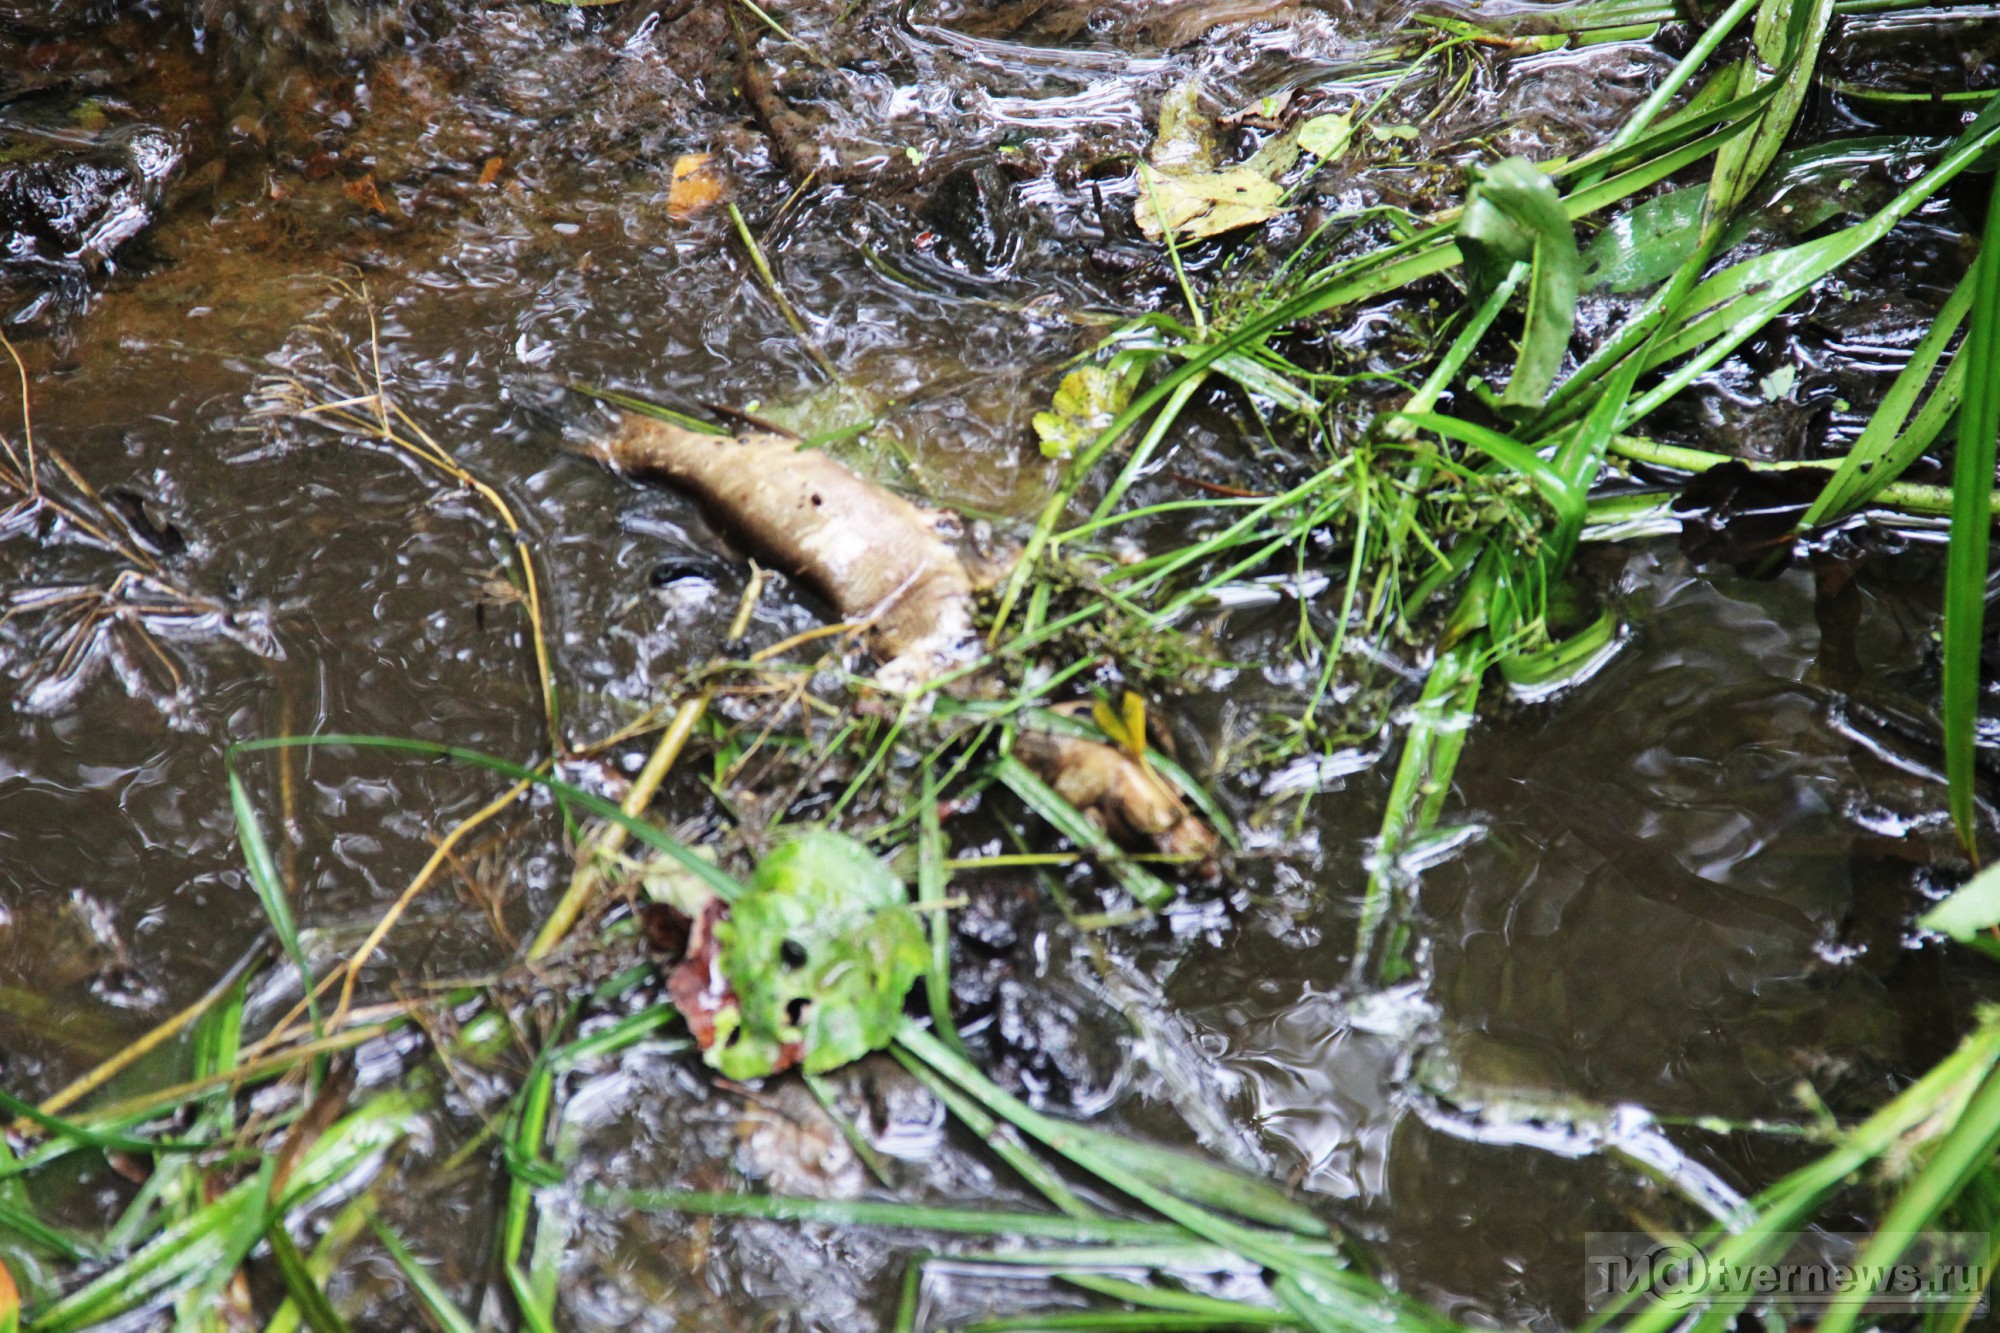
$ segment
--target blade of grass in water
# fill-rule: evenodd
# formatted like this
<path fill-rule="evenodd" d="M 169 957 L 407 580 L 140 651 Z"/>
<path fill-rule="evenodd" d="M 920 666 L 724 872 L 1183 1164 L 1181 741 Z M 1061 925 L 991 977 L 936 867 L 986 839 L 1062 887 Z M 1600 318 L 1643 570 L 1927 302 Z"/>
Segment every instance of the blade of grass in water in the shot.
<path fill-rule="evenodd" d="M 1011 1126 L 1000 1124 L 960 1090 L 899 1047 L 891 1047 L 891 1054 L 984 1144 L 1063 1213 L 1074 1218 L 1096 1219 L 1100 1214 L 1077 1196 L 1048 1163 L 1025 1146 Z"/>
<path fill-rule="evenodd" d="M 1169 1224 L 1006 1212 L 986 1209 L 963 1209 L 871 1201 L 827 1200 L 778 1196 L 725 1194 L 693 1191 L 620 1191 L 590 1190 L 586 1197 L 595 1206 L 780 1220 L 880 1226 L 997 1237 L 1049 1239 L 1073 1243 L 1109 1242 L 1126 1244 L 1179 1243 L 1188 1240 L 1186 1231 Z"/>
<path fill-rule="evenodd" d="M 962 1048 L 951 1013 L 950 922 L 944 906 L 948 869 L 945 863 L 946 848 L 938 811 L 938 793 L 933 772 L 928 768 L 921 802 L 918 841 L 918 898 L 926 910 L 930 949 L 929 968 L 925 979 L 927 1005 L 935 1028 L 945 1040 Z"/>
<path fill-rule="evenodd" d="M 218 1271 L 233 1272 L 243 1256 L 234 1249 L 247 1231 L 251 1244 L 262 1231 L 268 1206 L 280 1215 L 351 1175 L 407 1133 L 415 1121 L 415 1100 L 404 1093 L 385 1093 L 352 1111 L 302 1154 L 279 1200 L 267 1201 L 268 1180 L 261 1174 L 244 1180 L 185 1219 L 169 1227 L 127 1259 L 46 1308 L 32 1312 L 31 1327 L 53 1333 L 97 1327 L 125 1313 L 198 1287 Z M 250 1231 L 245 1217 L 260 1225 Z"/>
<path fill-rule="evenodd" d="M 1942 419 L 1923 431 L 1916 422 L 1903 429 L 1917 398 L 1929 382 L 1934 369 L 1971 307 L 1977 273 L 1957 287 L 1912 353 L 1853 446 L 1800 521 L 1799 529 L 1803 532 L 1838 519 L 1868 504 L 1907 469 L 1930 443 Z M 1954 409 L 1963 389 L 1964 361 L 1956 358 L 1930 399 L 1942 405 L 1942 413 L 1920 412 L 1920 424 Z"/>
<path fill-rule="evenodd" d="M 1099 1295 L 1156 1310 L 1207 1316 L 1212 1319 L 1237 1322 L 1252 1326 L 1295 1326 L 1297 1322 L 1283 1311 L 1186 1291 L 1168 1289 L 1092 1272 L 1069 1271 L 1058 1274 L 1064 1281 Z"/>
<path fill-rule="evenodd" d="M 300 985 L 306 996 L 316 1036 L 321 1034 L 319 1009 L 314 995 L 312 974 L 299 939 L 286 891 L 243 782 L 232 763 L 228 773 L 229 792 L 240 844 L 253 889 L 283 948 L 297 970 Z"/>
<path fill-rule="evenodd" d="M 476 1333 L 476 1326 L 458 1307 L 432 1274 L 414 1255 L 396 1232 L 371 1214 L 368 1221 L 378 1240 L 401 1272 L 427 1313 L 445 1333 Z"/>
<path fill-rule="evenodd" d="M 1996 431 L 2000 431 L 2000 182 L 1997 178 L 1983 242 L 1975 264 L 1969 329 L 1962 355 L 1967 365 L 1952 484 L 1953 502 L 1944 604 L 1943 684 L 1943 724 L 1950 811 L 1959 839 L 1976 866 L 1979 862 L 1974 787 L 1982 644 L 1996 455 Z"/>
<path fill-rule="evenodd" d="M 996 778 L 1062 835 L 1087 852 L 1108 870 L 1137 902 L 1148 907 L 1159 907 L 1171 902 L 1176 895 L 1175 889 L 1150 871 L 1127 858 L 1120 848 L 1045 782 L 1010 755 L 1003 755 L 992 767 Z"/>
<path fill-rule="evenodd" d="M 1989 1167 L 2000 1144 L 2000 1073 L 1990 1073 L 1927 1162 L 1901 1192 L 1854 1263 L 1857 1272 L 1886 1271 L 1898 1263 L 1922 1232 L 1935 1228 L 1955 1199 L 1978 1172 Z M 1874 1294 L 1862 1286 L 1838 1293 L 1820 1322 L 1817 1333 L 1849 1333 L 1867 1300 Z"/>
<path fill-rule="evenodd" d="M 269 1229 L 267 1237 L 285 1289 L 301 1320 L 314 1333 L 349 1333 L 348 1326 L 332 1305 L 303 1255 L 279 1222 Z"/>
<path fill-rule="evenodd" d="M 628 835 L 669 856 L 728 902 L 741 895 L 741 886 L 717 867 L 653 825 L 625 813 L 618 805 L 558 778 L 499 757 L 463 747 L 399 737 L 361 734 L 328 734 L 322 735 L 281 737 L 242 743 L 232 748 L 232 753 L 296 747 L 345 746 L 390 750 L 448 758 L 546 788 L 586 810 L 625 829 Z"/>

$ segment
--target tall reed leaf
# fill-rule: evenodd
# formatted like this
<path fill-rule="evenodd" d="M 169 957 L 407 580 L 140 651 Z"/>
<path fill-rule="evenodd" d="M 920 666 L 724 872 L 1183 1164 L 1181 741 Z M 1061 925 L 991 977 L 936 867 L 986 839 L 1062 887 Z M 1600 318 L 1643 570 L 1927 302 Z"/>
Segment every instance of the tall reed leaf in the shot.
<path fill-rule="evenodd" d="M 1958 836 L 1974 863 L 1978 863 L 1973 785 L 1982 639 L 1990 539 L 1997 431 L 2000 427 L 2000 182 L 1998 178 L 1982 244 L 1975 266 L 1970 329 L 1962 355 L 1967 366 L 1953 477 L 1953 503 L 1944 608 L 1943 721 L 1950 810 Z"/>
<path fill-rule="evenodd" d="M 261 905 L 287 955 L 297 970 L 316 1032 L 320 1021 L 310 970 L 299 939 L 286 890 L 278 875 L 275 862 L 240 776 L 231 764 L 228 774 L 230 798 L 246 869 Z"/>
<path fill-rule="evenodd" d="M 1932 419 L 1942 414 L 1925 410 L 1907 431 L 1903 426 L 1945 349 L 1965 320 L 1976 284 L 1976 272 L 1947 300 L 1851 449 L 1799 524 L 1801 532 L 1839 518 L 1868 503 L 1914 462 L 1933 437 Z M 1959 361 L 1934 390 L 1930 401 L 1940 403 L 1946 412 L 1955 407 L 1963 386 L 1963 363 Z"/>
<path fill-rule="evenodd" d="M 1740 95 L 1750 93 L 1775 80 L 1780 87 L 1751 134 L 1731 141 L 1718 152 L 1704 215 L 1704 238 L 1715 237 L 1776 159 L 1808 95 L 1816 62 L 1833 10 L 1832 0 L 1764 0 L 1754 24 L 1754 51 L 1741 58 L 1737 90 Z"/>

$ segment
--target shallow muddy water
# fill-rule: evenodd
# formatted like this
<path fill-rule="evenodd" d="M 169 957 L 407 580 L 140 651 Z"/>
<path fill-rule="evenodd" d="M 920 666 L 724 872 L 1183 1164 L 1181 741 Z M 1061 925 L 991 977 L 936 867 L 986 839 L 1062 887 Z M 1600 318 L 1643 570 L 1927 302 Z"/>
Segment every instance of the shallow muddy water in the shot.
<path fill-rule="evenodd" d="M 1011 531 L 1031 520 L 1057 477 L 1029 429 L 1064 367 L 1119 316 L 1173 304 L 1172 274 L 1132 228 L 1132 155 L 1150 143 L 1159 95 L 1193 71 L 1240 107 L 1346 63 L 1401 25 L 1401 11 L 1343 4 L 796 5 L 780 18 L 830 69 L 771 38 L 760 45 L 784 94 L 893 171 L 801 191 L 744 105 L 720 7 L 648 22 L 637 4 L 574 8 L 440 4 L 342 60 L 283 30 L 239 36 L 141 12 L 70 31 L 6 37 L 0 60 L 48 89 L 0 106 L 0 131 L 53 117 L 105 152 L 151 126 L 181 153 L 152 225 L 104 266 L 7 288 L 40 441 L 119 509 L 180 602 L 135 628 L 144 589 L 116 588 L 103 632 L 67 658 L 61 617 L 29 605 L 0 627 L 0 1048 L 8 1090 L 45 1095 L 204 992 L 266 933 L 235 837 L 223 751 L 234 742 L 317 731 L 421 736 L 526 760 L 548 748 L 510 542 L 479 498 L 394 450 L 260 410 L 275 379 L 327 400 L 385 385 L 392 400 L 510 505 L 536 555 L 566 742 L 609 735 L 719 649 L 749 570 L 685 498 L 616 478 L 561 448 L 594 411 L 562 386 L 580 378 L 695 410 L 714 403 L 822 432 L 879 419 L 843 456 L 908 491 Z M 1909 924 L 1960 877 L 1930 740 L 1939 549 L 1923 535 L 1757 580 L 1689 561 L 1672 535 L 1589 549 L 1584 572 L 1625 624 L 1622 648 L 1588 681 L 1552 700 L 1488 703 L 1418 882 L 1409 978 L 1384 988 L 1356 981 L 1354 934 L 1389 775 L 1377 742 L 1282 772 L 1225 762 L 1312 686 L 1282 660 L 1293 604 L 1217 614 L 1220 667 L 1189 670 L 1171 711 L 1184 759 L 1240 817 L 1317 784 L 1295 829 L 1281 804 L 1224 891 L 1148 924 L 1079 931 L 1026 872 L 973 877 L 956 950 L 988 1068 L 1047 1107 L 1206 1150 L 1284 1182 L 1374 1243 L 1401 1284 L 1466 1319 L 1554 1328 L 1580 1318 L 1585 1231 L 1622 1229 L 1692 1191 L 1726 1204 L 1801 1160 L 1792 1141 L 1679 1123 L 1797 1118 L 1801 1082 L 1840 1113 L 1864 1112 L 1949 1047 L 1993 978 Z M 580 1071 L 565 1088 L 547 1225 L 567 1228 L 565 1327 L 883 1328 L 912 1245 L 896 1232 L 624 1213 L 591 1205 L 590 1185 L 850 1192 L 866 1183 L 799 1091 L 727 1089 L 672 1039 Z M 498 791 L 491 775 L 400 756 L 333 750 L 243 761 L 316 949 L 351 950 L 451 825 Z M 1874 322 L 1800 321 L 1810 401 L 1776 404 L 1746 389 L 1769 365 L 1723 366 L 1675 421 L 1685 443 L 1796 458 L 1853 431 L 1846 393 L 1876 392 L 1953 280 L 1960 217 L 1943 203 L 1912 224 L 1913 268 L 1862 290 Z M 1415 200 L 1478 152 L 1558 152 L 1602 134 L 1671 61 L 1667 43 L 1633 42 L 1483 64 L 1435 136 L 1439 157 L 1388 163 L 1366 189 Z M 376 997 L 505 968 L 570 876 L 568 844 L 543 802 L 422 899 L 367 975 Z M 502 1192 L 495 1160 L 431 1176 L 520 1072 L 499 1068 L 456 1088 L 406 1175 L 398 1222 L 466 1308 L 506 1318 L 486 1265 Z M 1026 1204 L 1024 1194 L 879 1056 L 837 1077 L 908 1197 Z M 1175 474 L 1261 487 L 1269 469 L 1221 396 L 1174 437 L 1139 499 L 1186 498 Z M 0 527 L 0 591 L 109 586 L 133 561 L 64 530 Z M 672 164 L 707 152 L 811 335 L 808 349 L 760 282 L 721 204 L 680 216 L 669 201 Z M 345 1269 L 334 1289 L 359 1327 L 411 1327 L 410 1296 L 380 1262 Z M 939 1273 L 924 1292 L 936 1328 L 1026 1298 L 988 1277 Z M 827 606 L 782 582 L 756 603 L 751 648 L 825 623 Z M 706 758 L 678 769 L 656 808 L 693 831 L 719 817 Z M 361 1086 L 392 1084 L 417 1055 L 414 1038 L 364 1053 Z M 127 1092 L 183 1077 L 188 1053 L 174 1045 L 121 1078 Z M 1416 313 L 1380 306 L 1328 336 L 1360 345 Z M 956 855 L 1003 852 L 991 811 L 951 834 Z M 117 1183 L 87 1178 L 62 1206 L 81 1220 L 112 1206 Z M 297 991 L 273 980 L 253 999 L 252 1020 L 275 1018 Z M 1632 1165 L 1640 1157 L 1680 1176 L 1676 1193 Z"/>

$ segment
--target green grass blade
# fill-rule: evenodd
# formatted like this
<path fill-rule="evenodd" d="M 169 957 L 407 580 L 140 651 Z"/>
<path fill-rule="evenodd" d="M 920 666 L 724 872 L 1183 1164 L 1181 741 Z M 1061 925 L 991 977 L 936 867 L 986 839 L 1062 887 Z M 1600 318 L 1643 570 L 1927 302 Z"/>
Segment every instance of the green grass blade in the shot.
<path fill-rule="evenodd" d="M 1924 335 L 1856 441 L 1798 525 L 1802 532 L 1841 518 L 1869 503 L 1915 461 L 1934 438 L 1936 426 L 1927 435 L 1915 422 L 1907 432 L 1903 427 L 1919 394 L 1928 384 L 1934 369 L 1970 309 L 1976 283 L 1970 279 L 1959 285 Z M 1930 398 L 1946 412 L 1955 410 L 1964 385 L 1963 361 L 1957 358 Z M 1918 414 L 1920 424 L 1940 414 L 1928 412 Z"/>
<path fill-rule="evenodd" d="M 1282 1311 L 1188 1291 L 1163 1288 L 1097 1273 L 1071 1270 L 1056 1274 L 1064 1281 L 1104 1297 L 1156 1310 L 1208 1316 L 1213 1319 L 1236 1322 L 1246 1326 L 1275 1327 L 1293 1326 L 1296 1320 Z"/>
<path fill-rule="evenodd" d="M 349 1333 L 348 1328 L 309 1269 L 306 1259 L 281 1224 L 273 1224 L 266 1234 L 284 1286 L 304 1325 L 315 1333 Z"/>
<path fill-rule="evenodd" d="M 1143 906 L 1158 908 L 1172 901 L 1177 890 L 1143 866 L 1129 860 L 1116 844 L 1043 780 L 1010 755 L 1003 755 L 992 765 L 995 777 L 1056 831 L 1097 860 Z"/>
<path fill-rule="evenodd" d="M 1695 44 L 1625 122 L 1603 149 L 1605 155 L 1613 154 L 1638 138 L 1714 53 L 1725 39 L 1757 8 L 1760 0 L 1736 0 L 1708 26 Z"/>
<path fill-rule="evenodd" d="M 1752 133 L 1731 142 L 1718 153 L 1704 215 L 1704 234 L 1715 237 L 1731 215 L 1739 208 L 1777 157 L 1811 90 L 1812 78 L 1832 13 L 1833 0 L 1764 0 L 1757 13 L 1753 39 L 1755 50 L 1741 58 L 1738 93 L 1747 93 L 1774 82 L 1779 90 L 1770 105 L 1762 112 Z"/>
<path fill-rule="evenodd" d="M 1978 1172 L 1989 1167 L 2000 1144 L 2000 1075 L 1991 1072 L 1919 1173 L 1906 1185 L 1878 1225 L 1875 1234 L 1854 1262 L 1857 1271 L 1880 1271 L 1898 1263 L 1919 1233 L 1935 1227 L 1956 1198 Z M 1817 1333 L 1850 1333 L 1865 1302 L 1875 1293 L 1859 1285 L 1837 1295 L 1818 1326 Z"/>
<path fill-rule="evenodd" d="M 1989 211 L 1986 233 L 1974 269 L 1970 328 L 1961 354 L 1968 367 L 1960 419 L 1952 485 L 1953 501 L 1944 606 L 1943 661 L 1943 724 L 1950 811 L 1958 836 L 1974 863 L 1978 864 L 1974 783 L 1982 643 L 1991 524 L 1997 432 L 2000 428 L 2000 206 Z M 2000 205 L 2000 179 L 1995 182 L 1994 201 Z"/>
<path fill-rule="evenodd" d="M 670 857 L 728 901 L 742 894 L 741 886 L 724 872 L 657 827 L 625 813 L 618 805 L 544 772 L 469 748 L 408 738 L 361 734 L 327 734 L 323 735 L 282 737 L 243 743 L 232 747 L 231 754 L 297 747 L 344 746 L 406 752 L 447 758 L 542 787 L 625 830 L 631 837 Z"/>
<path fill-rule="evenodd" d="M 1096 1219 L 1099 1213 L 1075 1194 L 1050 1165 L 1022 1143 L 1012 1127 L 1000 1124 L 964 1093 L 900 1047 L 891 1047 L 891 1054 L 979 1139 L 1062 1213 L 1075 1218 Z"/>
<path fill-rule="evenodd" d="M 287 893 L 241 777 L 231 763 L 227 775 L 232 808 L 247 872 L 259 901 L 281 945 L 299 973 L 299 983 L 306 996 L 315 1034 L 320 1035 L 320 1019 L 310 968 L 299 939 Z"/>
<path fill-rule="evenodd" d="M 694 1191 L 610 1191 L 592 1188 L 585 1193 L 592 1206 L 851 1225 L 876 1226 L 1008 1238 L 1048 1239 L 1070 1243 L 1179 1244 L 1190 1238 L 1180 1227 L 1160 1223 L 1011 1212 L 980 1208 L 966 1209 L 863 1200 L 829 1200 L 783 1196 L 726 1194 Z"/>
<path fill-rule="evenodd" d="M 62 1333 L 95 1327 L 122 1314 L 204 1285 L 218 1273 L 231 1274 L 243 1259 L 235 1246 L 252 1244 L 274 1214 L 280 1215 L 352 1174 L 407 1133 L 415 1122 L 415 1100 L 405 1093 L 384 1093 L 349 1113 L 305 1150 L 286 1184 L 284 1196 L 272 1202 L 268 1197 L 269 1181 L 263 1173 L 243 1181 L 164 1231 L 130 1257 L 45 1309 L 34 1310 L 28 1326 L 49 1333 Z"/>
<path fill-rule="evenodd" d="M 1275 1184 L 1174 1148 L 1128 1139 L 1083 1125 L 1072 1125 L 1068 1129 L 1104 1160 L 1178 1198 L 1301 1235 L 1326 1238 L 1332 1232 L 1326 1223 L 1309 1209 L 1296 1202 Z"/>
<path fill-rule="evenodd" d="M 944 905 L 949 870 L 945 864 L 946 847 L 938 811 L 935 774 L 928 770 L 921 804 L 918 840 L 918 901 L 924 907 L 929 940 L 929 965 L 926 976 L 926 1002 L 934 1027 L 945 1040 L 962 1049 L 951 1013 L 950 920 Z"/>
<path fill-rule="evenodd" d="M 419 1261 L 395 1231 L 371 1215 L 368 1220 L 378 1240 L 402 1273 L 425 1310 L 444 1333 L 476 1333 L 476 1326 L 459 1308 L 428 1269 Z"/>

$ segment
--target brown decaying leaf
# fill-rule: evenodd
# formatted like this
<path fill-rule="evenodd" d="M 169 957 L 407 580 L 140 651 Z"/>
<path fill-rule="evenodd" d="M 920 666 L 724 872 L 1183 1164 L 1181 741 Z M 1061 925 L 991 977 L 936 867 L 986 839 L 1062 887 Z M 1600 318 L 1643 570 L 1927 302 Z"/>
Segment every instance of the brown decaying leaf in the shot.
<path fill-rule="evenodd" d="M 1148 843 L 1160 853 L 1190 857 L 1205 866 L 1219 849 L 1217 836 L 1148 765 L 1114 746 L 1082 738 L 1024 729 L 1015 741 L 1013 753 L 1075 808 L 1100 821 L 1109 835 L 1126 844 Z"/>

